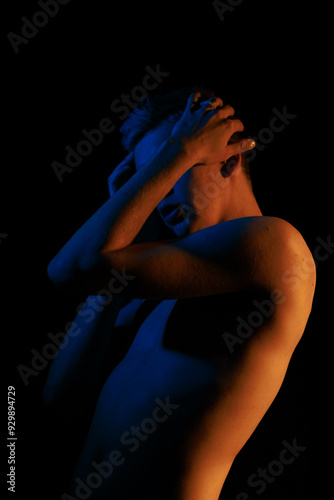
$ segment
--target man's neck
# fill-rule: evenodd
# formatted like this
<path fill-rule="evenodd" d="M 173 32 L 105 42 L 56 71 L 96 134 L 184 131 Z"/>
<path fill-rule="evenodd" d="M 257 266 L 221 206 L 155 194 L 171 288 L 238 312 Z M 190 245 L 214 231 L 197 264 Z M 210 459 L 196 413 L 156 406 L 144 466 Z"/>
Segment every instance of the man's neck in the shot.
<path fill-rule="evenodd" d="M 263 215 L 258 204 L 253 192 L 246 179 L 241 182 L 238 182 L 235 186 L 231 187 L 230 193 L 229 200 L 224 211 L 223 220 L 224 221 L 245 217 L 257 216 L 261 216 Z"/>

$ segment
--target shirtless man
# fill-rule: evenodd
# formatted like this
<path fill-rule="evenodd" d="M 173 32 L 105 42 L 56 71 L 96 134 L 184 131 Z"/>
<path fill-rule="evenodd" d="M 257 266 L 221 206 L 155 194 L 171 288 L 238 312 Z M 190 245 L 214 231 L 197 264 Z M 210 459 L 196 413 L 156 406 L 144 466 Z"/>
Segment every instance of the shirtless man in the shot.
<path fill-rule="evenodd" d="M 79 408 L 99 395 L 91 425 L 74 473 L 71 494 L 62 495 L 63 499 L 81 498 L 127 500 L 217 500 L 233 461 L 263 417 L 282 384 L 291 356 L 304 331 L 311 309 L 315 285 L 315 266 L 311 253 L 299 232 L 287 222 L 275 217 L 263 216 L 254 196 L 244 163 L 244 152 L 255 146 L 251 140 L 237 138 L 244 127 L 240 120 L 234 118 L 234 109 L 217 97 L 208 99 L 205 93 L 195 92 L 187 95 L 186 102 L 155 125 L 146 120 L 146 128 L 128 138 L 131 152 L 111 176 L 111 197 L 74 235 L 51 262 L 47 270 L 51 280 L 64 291 L 88 298 L 69 331 L 70 339 L 54 360 L 44 392 L 46 402 L 70 401 Z M 285 271 L 302 264 L 307 265 L 308 273 L 298 286 L 287 284 L 283 278 Z M 157 212 L 170 233 L 164 240 L 157 234 Z M 146 113 L 155 114 L 159 101 L 146 102 Z M 117 344 L 121 350 L 117 361 L 112 364 L 110 354 Z M 244 327 L 254 311 L 258 312 L 256 326 Z M 111 282 L 115 293 L 112 301 L 107 292 Z M 89 324 L 84 318 L 94 310 Z M 208 189 L 214 179 L 215 193 Z M 145 112 L 134 110 L 137 119 Z M 262 318 L 255 304 L 262 305 Z M 238 320 L 243 317 L 244 331 Z M 129 125 L 122 127 L 129 135 Z"/>

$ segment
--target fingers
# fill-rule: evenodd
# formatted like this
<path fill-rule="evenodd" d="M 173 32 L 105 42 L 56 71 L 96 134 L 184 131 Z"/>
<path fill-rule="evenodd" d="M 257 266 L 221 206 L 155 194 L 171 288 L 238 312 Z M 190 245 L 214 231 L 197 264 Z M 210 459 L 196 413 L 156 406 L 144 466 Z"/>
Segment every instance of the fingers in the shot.
<path fill-rule="evenodd" d="M 186 108 L 185 112 L 186 112 L 190 113 L 192 108 L 199 99 L 201 95 L 201 93 L 199 92 L 195 92 L 191 94 L 188 99 Z"/>
<path fill-rule="evenodd" d="M 202 118 L 205 114 L 209 114 L 210 117 L 214 115 L 215 114 L 215 110 L 219 108 L 219 109 L 223 107 L 223 102 L 221 98 L 217 97 L 213 97 L 208 100 L 204 101 L 200 103 L 199 113 Z"/>
<path fill-rule="evenodd" d="M 199 119 L 203 125 L 214 117 L 220 121 L 223 122 L 229 126 L 231 131 L 231 136 L 236 133 L 244 131 L 244 126 L 239 119 L 233 118 L 235 114 L 235 111 L 233 107 L 229 105 L 224 105 L 222 99 L 218 97 L 213 97 L 205 101 L 199 103 L 199 109 L 192 114 L 198 113 L 200 115 Z M 241 139 L 227 145 L 228 155 L 230 156 L 250 150 L 254 148 L 256 144 L 254 140 L 250 139 Z M 195 103 L 197 103 L 201 96 L 201 92 L 195 92 L 189 97 L 186 111 L 190 112 Z"/>
<path fill-rule="evenodd" d="M 256 144 L 254 140 L 250 139 L 244 139 L 227 146 L 228 155 L 229 157 L 252 149 L 254 148 Z"/>
<path fill-rule="evenodd" d="M 244 126 L 242 122 L 238 119 L 234 118 L 226 118 L 228 119 L 224 121 L 229 123 L 232 129 L 232 133 L 240 132 L 244 131 Z"/>
<path fill-rule="evenodd" d="M 233 116 L 234 116 L 235 112 L 234 108 L 232 106 L 228 105 L 223 106 L 223 101 L 219 98 L 214 98 L 215 100 L 210 102 L 214 103 L 214 107 L 211 107 L 209 101 L 205 101 L 204 103 L 201 103 L 201 107 L 198 111 L 201 120 L 205 115 L 205 122 L 209 121 L 213 117 L 215 117 L 215 120 L 224 121 L 228 119 Z M 241 124 L 240 119 L 239 122 Z M 221 108 L 220 103 L 222 106 Z"/>
<path fill-rule="evenodd" d="M 244 130 L 244 126 L 242 122 L 238 119 L 232 118 L 235 113 L 234 108 L 226 104 L 223 109 L 217 112 L 217 115 L 223 120 L 225 124 L 228 124 L 231 130 L 230 142 L 232 138 L 232 142 L 228 143 L 227 148 L 229 156 L 232 156 L 236 154 L 239 154 L 252 149 L 257 145 L 253 139 L 243 139 L 239 140 L 235 134 Z"/>
<path fill-rule="evenodd" d="M 200 103 L 199 104 L 199 109 L 197 110 L 202 117 L 206 113 L 214 112 L 209 115 L 211 116 L 216 115 L 221 119 L 226 119 L 234 115 L 235 111 L 233 107 L 229 105 L 224 105 L 222 99 L 216 96 Z M 201 97 L 201 92 L 193 92 L 188 99 L 186 111 L 190 112 L 195 105 Z"/>
<path fill-rule="evenodd" d="M 217 117 L 223 120 L 228 118 L 234 116 L 235 112 L 234 108 L 233 107 L 229 105 L 226 105 L 217 111 Z"/>
<path fill-rule="evenodd" d="M 188 104 L 186 110 L 193 110 L 196 106 L 197 103 L 197 111 L 199 111 L 201 116 L 203 116 L 205 112 L 207 112 L 219 108 L 223 107 L 223 102 L 221 98 L 217 97 L 212 97 L 206 101 L 198 102 L 201 97 L 201 93 L 200 92 L 196 92 L 192 94 L 191 95 L 188 100 Z"/>
<path fill-rule="evenodd" d="M 206 123 L 213 116 L 217 113 L 217 109 L 223 106 L 223 102 L 220 98 L 216 97 L 213 97 L 208 100 L 204 101 L 199 104 L 199 109 L 192 113 L 197 113 L 197 117 L 200 122 L 203 118 L 205 116 L 204 122 L 202 122 L 202 124 Z"/>
<path fill-rule="evenodd" d="M 197 91 L 199 92 L 195 92 L 194 95 L 194 103 L 198 102 L 198 100 L 199 100 L 201 96 L 201 92 Z"/>
<path fill-rule="evenodd" d="M 217 107 L 223 107 L 224 103 L 223 105 L 223 100 L 220 98 L 216 96 L 214 99 L 215 104 L 217 104 L 216 108 Z"/>
<path fill-rule="evenodd" d="M 223 102 L 221 98 L 214 96 L 216 97 L 212 97 L 209 99 L 200 103 L 200 106 L 205 108 L 205 110 L 212 110 L 223 107 Z"/>

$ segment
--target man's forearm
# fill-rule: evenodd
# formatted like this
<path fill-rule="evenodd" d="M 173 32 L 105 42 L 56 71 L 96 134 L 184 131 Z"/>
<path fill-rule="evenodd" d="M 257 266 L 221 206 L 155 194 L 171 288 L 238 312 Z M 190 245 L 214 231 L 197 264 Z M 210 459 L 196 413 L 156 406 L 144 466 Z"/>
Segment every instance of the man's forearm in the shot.
<path fill-rule="evenodd" d="M 119 250 L 131 244 L 143 226 L 149 216 L 160 202 L 168 193 L 183 174 L 192 166 L 193 162 L 189 155 L 182 150 L 177 142 L 172 142 L 167 140 L 162 145 L 150 163 L 142 168 L 78 230 L 49 265 L 49 274 L 57 280 L 62 281 L 62 277 L 75 270 L 81 270 L 88 271 L 100 262 L 102 252 Z"/>
<path fill-rule="evenodd" d="M 112 222 L 108 236 L 103 243 L 101 251 L 112 251 L 124 248 L 131 244 L 148 218 L 156 207 L 174 186 L 177 181 L 193 164 L 189 156 L 180 150 L 180 145 L 174 142 L 170 142 L 167 140 L 162 145 L 150 163 L 140 169 L 121 189 L 116 195 L 113 205 L 113 209 Z"/>

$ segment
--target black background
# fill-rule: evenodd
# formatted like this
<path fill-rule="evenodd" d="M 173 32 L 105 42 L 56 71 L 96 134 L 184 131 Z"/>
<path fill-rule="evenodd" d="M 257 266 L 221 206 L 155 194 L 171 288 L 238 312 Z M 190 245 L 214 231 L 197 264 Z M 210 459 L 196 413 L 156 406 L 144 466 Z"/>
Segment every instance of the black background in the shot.
<path fill-rule="evenodd" d="M 12 2 L 6 18 L 3 34 L 4 48 L 3 105 L 5 109 L 1 177 L 1 224 L 0 263 L 3 289 L 1 330 L 5 345 L 2 354 L 5 361 L 3 400 L 8 385 L 16 386 L 17 464 L 17 498 L 60 498 L 87 423 L 84 416 L 75 420 L 65 411 L 50 415 L 42 406 L 41 393 L 48 369 L 30 377 L 26 387 L 16 369 L 19 364 L 30 366 L 33 348 L 40 352 L 48 341 L 47 333 L 63 331 L 66 323 L 74 318 L 76 304 L 55 290 L 46 273 L 47 264 L 68 239 L 108 197 L 107 178 L 123 156 L 118 129 L 123 122 L 109 107 L 113 101 L 142 83 L 148 65 L 169 73 L 156 90 L 162 91 L 181 86 L 196 84 L 212 88 L 236 109 L 251 136 L 268 127 L 275 108 L 297 115 L 256 157 L 251 166 L 254 189 L 263 213 L 286 219 L 300 230 L 312 251 L 316 248 L 318 236 L 324 239 L 332 232 L 330 201 L 330 175 L 321 156 L 315 154 L 314 119 L 315 108 L 323 98 L 325 75 L 321 74 L 322 85 L 318 86 L 319 41 L 315 35 L 316 12 L 305 12 L 305 4 L 298 2 L 285 6 L 281 2 L 244 0 L 221 20 L 210 1 L 186 2 L 86 2 L 71 0 L 26 44 L 21 44 L 16 55 L 7 37 L 8 32 L 21 33 L 23 15 L 30 19 L 40 8 L 36 1 Z M 297 500 L 311 498 L 310 489 L 313 483 L 312 462 L 319 439 L 313 416 L 318 389 L 324 382 L 315 367 L 328 342 L 330 301 L 326 289 L 332 257 L 318 264 L 318 282 L 313 311 L 304 336 L 295 353 L 283 387 L 264 419 L 237 459 L 224 488 L 224 499 L 234 499 L 244 490 L 251 498 Z M 65 162 L 67 144 L 73 147 L 82 139 L 82 129 L 95 129 L 102 118 L 110 118 L 117 127 L 76 168 L 59 182 L 51 166 L 52 161 Z M 260 495 L 247 485 L 249 475 L 277 458 L 285 440 L 292 443 L 294 438 L 307 449 Z"/>

